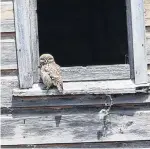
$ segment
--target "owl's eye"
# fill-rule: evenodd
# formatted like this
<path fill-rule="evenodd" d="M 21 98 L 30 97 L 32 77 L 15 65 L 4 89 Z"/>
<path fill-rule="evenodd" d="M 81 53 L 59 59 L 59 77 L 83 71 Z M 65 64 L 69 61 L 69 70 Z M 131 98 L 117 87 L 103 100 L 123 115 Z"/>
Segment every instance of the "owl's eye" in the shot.
<path fill-rule="evenodd" d="M 54 80 L 54 78 L 55 77 L 51 76 L 51 79 Z"/>

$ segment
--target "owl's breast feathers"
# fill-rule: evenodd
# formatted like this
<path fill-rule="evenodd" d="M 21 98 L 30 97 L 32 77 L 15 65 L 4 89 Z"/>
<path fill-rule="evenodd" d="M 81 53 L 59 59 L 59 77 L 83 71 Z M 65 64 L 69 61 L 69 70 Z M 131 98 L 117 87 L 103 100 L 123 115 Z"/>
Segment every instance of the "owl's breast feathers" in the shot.
<path fill-rule="evenodd" d="M 63 82 L 61 74 L 60 66 L 58 65 L 54 62 L 53 63 L 45 65 L 40 69 L 42 70 L 49 75 L 50 79 L 52 80 L 52 84 L 57 87 L 60 92 L 64 91 L 63 90 Z"/>

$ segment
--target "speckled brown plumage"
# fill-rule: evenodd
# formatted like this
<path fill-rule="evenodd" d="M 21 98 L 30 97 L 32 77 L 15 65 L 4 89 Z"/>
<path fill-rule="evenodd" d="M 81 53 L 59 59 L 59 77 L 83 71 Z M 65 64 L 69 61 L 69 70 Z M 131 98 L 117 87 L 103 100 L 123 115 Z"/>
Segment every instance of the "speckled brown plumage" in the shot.
<path fill-rule="evenodd" d="M 47 88 L 48 91 L 51 88 L 49 87 L 56 86 L 60 93 L 61 92 L 63 91 L 63 82 L 61 74 L 60 66 L 59 65 L 55 63 L 53 56 L 50 54 L 44 54 L 40 56 L 40 65 L 41 71 L 40 69 L 41 78 L 43 82 Z"/>

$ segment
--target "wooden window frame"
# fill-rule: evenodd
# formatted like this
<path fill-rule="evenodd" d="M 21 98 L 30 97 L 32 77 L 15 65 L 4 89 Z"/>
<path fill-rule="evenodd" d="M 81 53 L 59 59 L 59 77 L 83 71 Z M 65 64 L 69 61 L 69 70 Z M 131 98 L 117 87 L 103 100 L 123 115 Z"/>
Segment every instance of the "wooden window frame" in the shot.
<path fill-rule="evenodd" d="M 103 81 L 105 85 L 104 89 L 102 93 L 108 92 L 106 91 L 109 87 L 109 84 L 114 85 L 117 83 L 114 81 L 119 81 L 119 79 L 123 86 L 124 82 L 126 87 L 126 89 L 130 88 L 134 88 L 144 86 L 142 87 L 148 86 L 147 65 L 147 58 L 145 44 L 145 34 L 144 11 L 144 4 L 143 0 L 126 0 L 127 11 L 127 18 L 128 38 L 129 60 L 130 66 L 129 64 L 115 65 L 88 66 L 88 67 L 62 67 L 63 78 L 64 82 L 72 82 L 71 86 L 74 84 L 86 87 L 84 80 L 87 83 L 95 82 L 95 84 L 101 81 Z M 38 84 L 40 79 L 38 65 L 39 67 L 39 49 L 38 34 L 37 11 L 37 0 L 14 0 L 15 25 L 16 29 L 16 40 L 17 52 L 19 75 L 20 89 L 30 89 L 31 93 L 33 88 Z M 113 93 L 113 87 L 111 91 L 107 93 Z M 86 92 L 91 92 L 89 88 Z M 130 83 L 133 85 L 127 87 Z M 123 94 L 125 92 L 120 90 Z M 97 94 L 100 91 L 96 91 Z M 125 83 L 128 80 L 127 84 Z M 83 84 L 79 83 L 83 82 Z M 131 91 L 127 91 L 130 93 Z"/>

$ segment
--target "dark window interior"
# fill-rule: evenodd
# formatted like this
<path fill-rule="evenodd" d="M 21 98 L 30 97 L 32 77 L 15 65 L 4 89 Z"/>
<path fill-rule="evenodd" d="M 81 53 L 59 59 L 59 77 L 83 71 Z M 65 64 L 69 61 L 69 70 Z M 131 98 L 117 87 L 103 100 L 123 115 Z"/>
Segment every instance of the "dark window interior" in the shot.
<path fill-rule="evenodd" d="M 62 66 L 79 66 L 94 65 L 117 64 L 125 64 L 125 56 L 127 55 L 128 51 L 127 33 L 126 12 L 125 0 L 111 0 L 107 1 L 95 0 L 37 0 L 38 4 L 38 21 L 39 37 L 40 55 L 44 53 L 51 53 L 54 57 L 57 63 Z"/>

